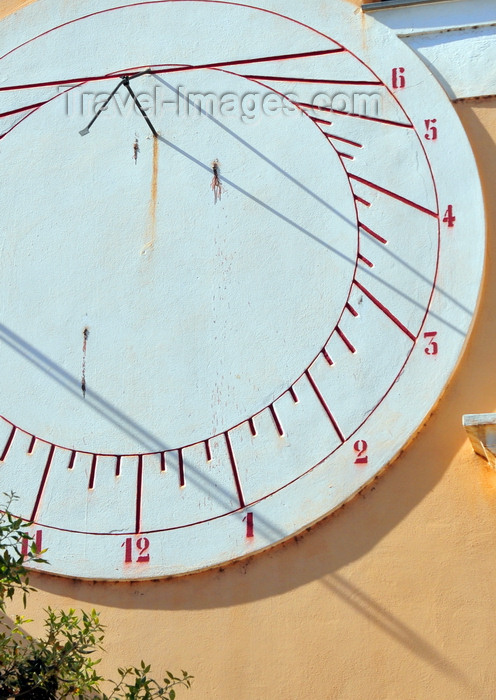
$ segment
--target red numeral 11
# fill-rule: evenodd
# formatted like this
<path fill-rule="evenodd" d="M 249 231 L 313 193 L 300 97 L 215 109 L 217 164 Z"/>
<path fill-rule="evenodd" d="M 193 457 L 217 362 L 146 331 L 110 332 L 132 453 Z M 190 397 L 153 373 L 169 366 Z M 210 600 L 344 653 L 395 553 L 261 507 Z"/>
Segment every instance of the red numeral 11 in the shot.
<path fill-rule="evenodd" d="M 34 542 L 36 554 L 40 554 L 42 550 L 42 530 L 36 530 L 34 537 Z M 31 541 L 27 539 L 23 539 L 21 547 L 21 553 L 23 557 L 27 557 L 30 552 Z"/>

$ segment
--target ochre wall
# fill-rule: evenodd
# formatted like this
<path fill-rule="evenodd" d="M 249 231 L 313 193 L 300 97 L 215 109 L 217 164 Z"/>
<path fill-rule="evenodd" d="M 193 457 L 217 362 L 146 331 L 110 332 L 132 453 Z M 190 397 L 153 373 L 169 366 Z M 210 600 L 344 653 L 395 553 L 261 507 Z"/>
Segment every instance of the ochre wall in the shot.
<path fill-rule="evenodd" d="M 36 1 L 38 0 L 2 0 L 0 7 L 0 19 Z"/>
<path fill-rule="evenodd" d="M 415 440 L 380 479 L 349 504 L 305 534 L 251 560 L 190 577 L 146 583 L 95 584 L 35 574 L 31 582 L 40 590 L 30 601 L 28 614 L 39 620 L 43 607 L 96 607 L 107 626 L 107 649 L 101 670 L 111 675 L 116 666 L 137 663 L 142 657 L 153 664 L 155 673 L 183 668 L 195 675 L 193 690 L 178 695 L 193 700 L 291 700 L 311 698 L 317 700 L 488 700 L 496 695 L 494 602 L 496 598 L 496 475 L 472 451 L 461 425 L 462 413 L 496 412 L 496 373 L 494 369 L 496 282 L 495 258 L 496 200 L 491 194 L 496 177 L 496 98 L 457 104 L 456 108 L 476 152 L 486 199 L 488 242 L 486 273 L 479 312 L 466 353 L 436 410 Z M 3 0 L 0 16 L 27 2 Z"/>

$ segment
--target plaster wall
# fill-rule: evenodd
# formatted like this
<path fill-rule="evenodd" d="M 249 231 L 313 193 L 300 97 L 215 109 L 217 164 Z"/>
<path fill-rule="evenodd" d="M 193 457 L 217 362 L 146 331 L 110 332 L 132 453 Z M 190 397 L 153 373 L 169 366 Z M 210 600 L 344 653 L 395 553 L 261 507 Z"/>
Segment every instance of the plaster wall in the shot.
<path fill-rule="evenodd" d="M 496 692 L 494 602 L 496 598 L 496 476 L 472 450 L 461 426 L 462 413 L 496 412 L 496 378 L 494 366 L 496 282 L 495 257 L 496 202 L 492 194 L 496 175 L 496 98 L 459 102 L 455 105 L 475 151 L 484 190 L 488 228 L 487 266 L 479 311 L 467 350 L 441 401 L 415 440 L 380 479 L 350 503 L 310 531 L 269 552 L 229 567 L 179 579 L 137 583 L 97 584 L 36 574 L 31 581 L 40 591 L 31 599 L 28 614 L 38 619 L 44 607 L 96 607 L 107 626 L 107 649 L 102 670 L 111 675 L 115 666 L 136 663 L 142 658 L 152 663 L 156 676 L 166 669 L 186 669 L 196 677 L 192 690 L 178 695 L 193 700 L 269 699 L 368 700 L 465 700 L 493 698 Z M 2 0 L 0 17 L 27 3 Z"/>

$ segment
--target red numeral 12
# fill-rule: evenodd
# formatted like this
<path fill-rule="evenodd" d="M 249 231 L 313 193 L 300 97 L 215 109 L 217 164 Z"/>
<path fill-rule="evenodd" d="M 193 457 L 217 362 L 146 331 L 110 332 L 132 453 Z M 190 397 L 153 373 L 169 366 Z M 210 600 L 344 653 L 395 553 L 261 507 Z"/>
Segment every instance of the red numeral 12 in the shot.
<path fill-rule="evenodd" d="M 354 444 L 354 451 L 358 454 L 353 464 L 368 464 L 368 457 L 366 454 L 368 447 L 367 441 L 363 440 L 357 440 Z"/>
<path fill-rule="evenodd" d="M 453 213 L 453 205 L 449 204 L 447 208 L 443 218 L 443 222 L 447 224 L 448 228 L 452 228 L 454 227 L 454 223 L 456 220 L 456 218 Z"/>
<path fill-rule="evenodd" d="M 140 537 L 134 542 L 132 537 L 128 537 L 121 545 L 121 547 L 125 547 L 125 563 L 132 563 L 134 559 L 133 555 L 135 547 L 137 551 L 137 556 L 134 560 L 138 563 L 146 563 L 150 561 L 150 555 L 147 551 L 150 545 L 148 538 L 144 537 Z"/>

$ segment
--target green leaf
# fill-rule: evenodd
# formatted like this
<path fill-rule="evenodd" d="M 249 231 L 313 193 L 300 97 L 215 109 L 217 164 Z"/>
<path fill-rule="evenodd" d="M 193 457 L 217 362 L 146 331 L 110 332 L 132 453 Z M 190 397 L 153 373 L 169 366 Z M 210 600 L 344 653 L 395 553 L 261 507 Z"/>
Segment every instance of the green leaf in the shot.
<path fill-rule="evenodd" d="M 45 610 L 44 637 L 35 638 L 25 632 L 24 626 L 32 620 L 15 614 L 12 625 L 4 621 L 0 634 L 0 698 L 67 700 L 72 699 L 91 700 L 97 697 L 101 700 L 153 700 L 160 697 L 176 700 L 176 693 L 172 685 L 190 688 L 192 676 L 183 670 L 181 680 L 168 671 L 161 684 L 148 676 L 152 667 L 142 660 L 139 668 L 118 667 L 119 682 L 107 681 L 93 669 L 102 660 L 96 654 L 104 642 L 104 629 L 97 611 L 56 611 L 49 607 Z M 30 525 L 11 513 L 9 509 L 17 497 L 13 493 L 4 495 L 7 503 L 0 507 L 0 612 L 5 612 L 5 603 L 20 593 L 25 607 L 29 593 L 36 591 L 29 584 L 28 573 L 24 565 L 25 561 L 47 563 L 36 550 L 33 539 L 26 530 Z M 109 695 L 105 694 L 100 687 L 103 682 L 111 684 Z M 24 557 L 21 546 L 28 541 L 28 556 Z"/>

